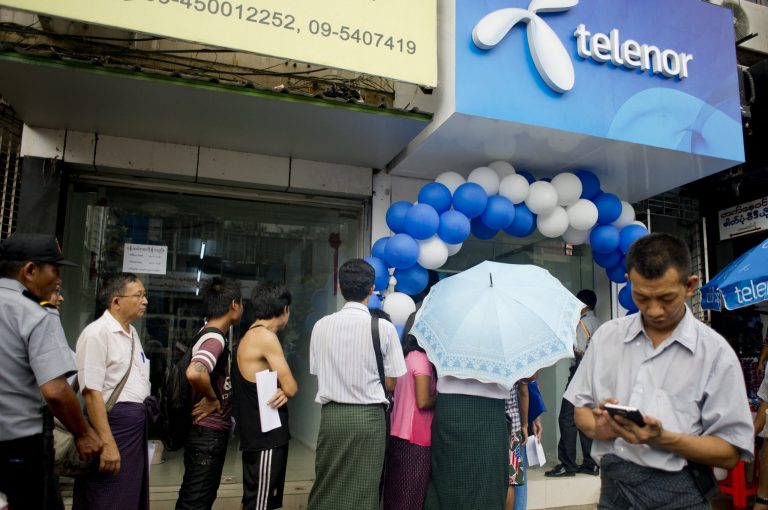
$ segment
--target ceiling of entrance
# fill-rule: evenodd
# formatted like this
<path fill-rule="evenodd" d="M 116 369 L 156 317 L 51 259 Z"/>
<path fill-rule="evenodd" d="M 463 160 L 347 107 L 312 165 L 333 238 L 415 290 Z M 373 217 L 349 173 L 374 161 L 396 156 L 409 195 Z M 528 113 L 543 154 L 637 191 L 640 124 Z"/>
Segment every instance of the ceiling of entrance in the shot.
<path fill-rule="evenodd" d="M 487 165 L 494 160 L 510 161 L 517 169 L 532 172 L 537 178 L 552 177 L 560 173 L 584 168 L 594 171 L 600 178 L 603 190 L 613 192 L 632 203 L 707 176 L 738 164 L 733 161 L 641 145 L 541 127 L 456 113 L 452 113 L 443 123 L 434 122 L 407 147 L 390 166 L 391 174 L 432 180 L 444 171 L 456 171 L 466 177 L 474 168 Z"/>
<path fill-rule="evenodd" d="M 153 74 L 24 57 L 15 52 L 0 53 L 0 95 L 14 108 L 25 123 L 34 127 L 65 129 L 147 140 L 296 158 L 372 168 L 383 168 L 431 121 L 428 116 L 401 111 L 239 87 Z"/>

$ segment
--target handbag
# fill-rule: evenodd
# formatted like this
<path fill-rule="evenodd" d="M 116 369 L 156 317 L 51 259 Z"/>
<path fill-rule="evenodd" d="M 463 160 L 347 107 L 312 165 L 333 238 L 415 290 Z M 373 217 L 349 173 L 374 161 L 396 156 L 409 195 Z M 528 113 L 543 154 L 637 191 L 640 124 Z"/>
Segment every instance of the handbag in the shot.
<path fill-rule="evenodd" d="M 91 470 L 92 461 L 82 461 L 77 450 L 74 436 L 63 424 L 59 419 L 54 417 L 53 441 L 54 445 L 54 474 L 59 476 L 78 477 L 86 474 Z M 132 368 L 135 349 L 135 341 L 132 336 L 132 343 L 130 361 L 128 369 L 120 381 L 105 405 L 106 412 L 109 413 L 116 403 L 122 390 L 126 383 Z M 79 393 L 79 384 L 77 378 L 72 386 L 75 393 Z"/>

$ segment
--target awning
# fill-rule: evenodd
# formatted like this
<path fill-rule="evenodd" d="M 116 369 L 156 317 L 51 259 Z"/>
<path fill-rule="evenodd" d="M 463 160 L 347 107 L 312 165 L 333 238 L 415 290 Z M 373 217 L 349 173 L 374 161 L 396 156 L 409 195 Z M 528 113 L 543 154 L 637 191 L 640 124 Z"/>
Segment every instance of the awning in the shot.
<path fill-rule="evenodd" d="M 92 132 L 124 137 L 310 160 L 372 168 L 383 168 L 431 121 L 428 115 L 290 93 L 283 93 L 147 72 L 102 66 L 86 63 L 28 56 L 14 51 L 0 52 L 0 95 L 10 103 L 25 123 L 34 127 Z"/>

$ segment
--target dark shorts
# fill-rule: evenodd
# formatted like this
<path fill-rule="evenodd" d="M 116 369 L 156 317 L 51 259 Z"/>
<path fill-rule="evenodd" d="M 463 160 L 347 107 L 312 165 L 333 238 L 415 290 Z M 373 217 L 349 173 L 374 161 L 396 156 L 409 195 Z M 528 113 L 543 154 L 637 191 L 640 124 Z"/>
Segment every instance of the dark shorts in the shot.
<path fill-rule="evenodd" d="M 281 508 L 284 488 L 288 455 L 288 443 L 282 446 L 267 450 L 242 452 L 243 464 L 243 510 L 268 510 Z"/>

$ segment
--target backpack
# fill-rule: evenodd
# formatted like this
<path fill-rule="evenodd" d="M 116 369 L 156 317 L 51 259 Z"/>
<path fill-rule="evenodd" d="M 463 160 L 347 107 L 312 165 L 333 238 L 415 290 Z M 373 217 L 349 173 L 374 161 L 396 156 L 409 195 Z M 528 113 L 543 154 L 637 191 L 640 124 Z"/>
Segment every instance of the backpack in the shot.
<path fill-rule="evenodd" d="M 192 404 L 191 399 L 191 386 L 186 376 L 186 371 L 190 364 L 194 347 L 198 340 L 204 335 L 211 332 L 220 332 L 215 328 L 203 328 L 195 336 L 180 359 L 170 363 L 165 373 L 163 386 L 159 390 L 160 413 L 159 424 L 159 436 L 166 450 L 173 451 L 181 449 L 185 445 L 191 423 Z"/>

